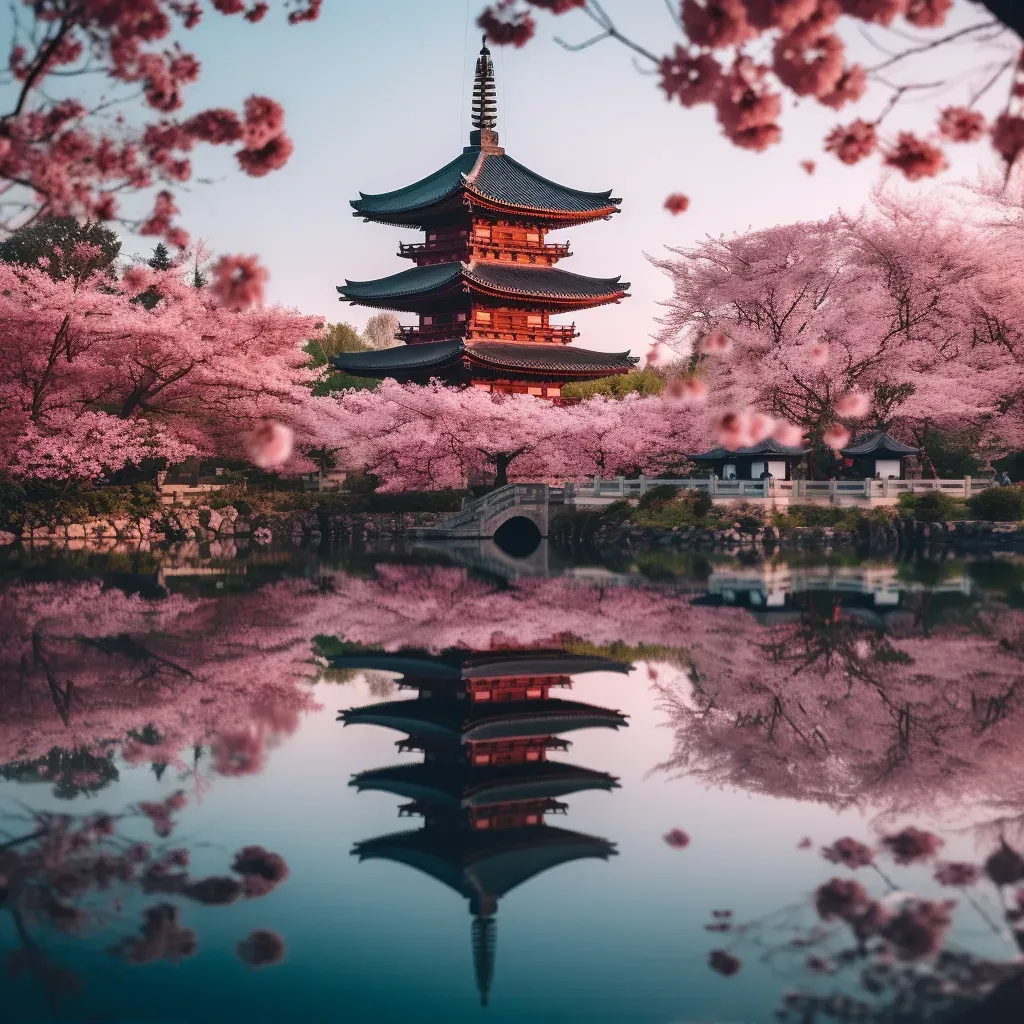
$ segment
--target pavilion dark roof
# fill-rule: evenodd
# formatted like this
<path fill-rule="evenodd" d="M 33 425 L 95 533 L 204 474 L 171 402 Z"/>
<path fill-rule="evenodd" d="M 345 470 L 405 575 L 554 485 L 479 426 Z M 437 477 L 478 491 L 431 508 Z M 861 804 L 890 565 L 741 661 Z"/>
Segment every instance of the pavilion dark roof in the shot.
<path fill-rule="evenodd" d="M 345 285 L 336 287 L 342 299 L 358 304 L 368 304 L 404 310 L 410 301 L 460 290 L 466 285 L 512 297 L 548 299 L 566 302 L 590 302 L 596 299 L 614 300 L 626 295 L 630 284 L 618 278 L 594 278 L 549 267 L 521 267 L 487 261 L 472 263 L 453 262 L 415 267 L 384 278 L 366 281 L 346 281 Z"/>
<path fill-rule="evenodd" d="M 807 453 L 811 449 L 792 446 L 781 445 L 772 438 L 768 438 L 755 445 L 733 449 L 729 449 L 720 445 L 706 452 L 687 456 L 692 461 L 702 461 L 711 462 L 727 459 L 735 456 L 778 455 L 789 457 L 798 457 Z"/>
<path fill-rule="evenodd" d="M 448 341 L 419 342 L 377 351 L 338 354 L 330 362 L 339 370 L 359 376 L 404 378 L 424 375 L 451 365 L 463 358 L 494 371 L 506 370 L 519 372 L 554 373 L 569 375 L 610 375 L 631 371 L 640 359 L 625 353 L 608 353 L 571 346 L 546 343 L 467 342 L 461 338 Z"/>
<path fill-rule="evenodd" d="M 846 457 L 854 457 L 872 454 L 890 454 L 902 456 L 916 455 L 920 452 L 920 448 L 903 444 L 884 431 L 875 431 L 861 437 L 851 445 L 841 450 L 841 454 Z"/>
<path fill-rule="evenodd" d="M 429 762 L 396 765 L 357 773 L 349 783 L 360 791 L 367 789 L 387 791 L 403 797 L 451 807 L 459 807 L 560 797 L 576 792 L 593 789 L 611 790 L 618 787 L 618 780 L 610 774 L 560 762 L 543 760 L 521 764 L 483 766 Z"/>
<path fill-rule="evenodd" d="M 447 205 L 458 206 L 464 196 L 530 212 L 559 214 L 578 221 L 604 217 L 616 212 L 620 200 L 611 196 L 611 191 L 589 192 L 567 187 L 541 176 L 500 151 L 470 146 L 453 160 L 428 176 L 403 188 L 380 194 L 360 194 L 360 198 L 351 202 L 355 215 L 391 223 L 414 223 L 418 214 L 428 213 L 434 208 Z"/>
<path fill-rule="evenodd" d="M 583 655 L 557 650 L 504 650 L 487 652 L 453 649 L 435 655 L 416 650 L 356 653 L 334 656 L 328 659 L 333 667 L 362 668 L 400 673 L 406 676 L 435 680 L 439 679 L 461 681 L 467 679 L 521 676 L 572 675 L 597 671 L 628 673 L 630 665 L 597 656 Z"/>

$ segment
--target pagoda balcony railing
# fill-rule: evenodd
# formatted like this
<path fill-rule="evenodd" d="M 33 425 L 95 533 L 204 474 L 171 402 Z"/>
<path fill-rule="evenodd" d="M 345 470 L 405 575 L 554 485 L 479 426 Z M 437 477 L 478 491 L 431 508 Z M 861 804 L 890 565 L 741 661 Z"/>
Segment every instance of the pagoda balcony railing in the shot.
<path fill-rule="evenodd" d="M 439 261 L 451 261 L 456 258 L 469 259 L 491 259 L 514 262 L 547 262 L 572 256 L 569 243 L 534 243 L 500 239 L 488 240 L 472 238 L 453 238 L 420 243 L 400 243 L 398 256 L 418 260 L 426 260 L 431 257 L 437 257 Z"/>
<path fill-rule="evenodd" d="M 579 336 L 574 324 L 542 327 L 508 328 L 474 325 L 468 322 L 431 325 L 420 325 L 400 326 L 395 336 L 398 340 L 409 343 L 450 339 L 461 337 L 478 341 L 488 340 L 520 343 L 541 342 L 568 344 Z"/>

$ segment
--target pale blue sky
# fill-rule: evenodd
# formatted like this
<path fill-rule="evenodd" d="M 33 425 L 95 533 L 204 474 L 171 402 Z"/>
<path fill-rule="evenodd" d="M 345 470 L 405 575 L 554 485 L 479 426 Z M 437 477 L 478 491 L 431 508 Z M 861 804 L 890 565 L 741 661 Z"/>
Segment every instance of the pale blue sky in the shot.
<path fill-rule="evenodd" d="M 281 100 L 296 150 L 287 168 L 259 180 L 242 177 L 228 151 L 202 149 L 194 159 L 198 173 L 218 180 L 178 194 L 185 227 L 221 252 L 258 253 L 271 271 L 270 299 L 361 326 L 368 312 L 338 303 L 334 287 L 345 278 L 368 279 L 408 268 L 395 254 L 398 242 L 417 233 L 363 223 L 351 216 L 348 201 L 361 191 L 381 192 L 408 184 L 452 159 L 467 141 L 470 79 L 480 36 L 473 23 L 484 0 L 326 0 L 320 22 L 286 29 L 278 12 L 256 27 L 212 14 L 184 40 L 204 64 L 201 81 L 189 94 L 189 110 L 217 104 L 237 107 L 253 91 Z M 784 114 L 784 143 L 763 155 L 740 152 L 722 138 L 709 108 L 687 111 L 665 100 L 654 79 L 637 73 L 625 48 L 608 41 L 580 54 L 566 53 L 551 40 L 556 33 L 577 41 L 592 34 L 593 25 L 577 12 L 558 19 L 541 14 L 538 38 L 522 50 L 496 49 L 501 140 L 511 155 L 545 176 L 582 189 L 611 189 L 623 199 L 620 215 L 567 232 L 575 254 L 563 268 L 600 276 L 619 274 L 632 283 L 632 297 L 620 305 L 575 314 L 583 346 L 644 353 L 669 282 L 643 257 L 714 235 L 860 208 L 881 176 L 878 162 L 850 169 L 821 152 L 821 138 L 835 123 L 853 118 L 808 104 Z M 605 6 L 625 30 L 657 52 L 667 52 L 678 36 L 662 0 L 605 0 Z M 962 147 L 949 177 L 972 175 L 991 160 L 985 146 Z M 891 125 L 925 125 L 935 111 L 935 101 L 899 109 Z M 692 196 L 691 211 L 675 219 L 661 208 L 666 195 L 677 190 Z M 917 72 L 916 81 L 947 74 L 957 58 L 945 53 Z M 979 16 L 968 0 L 958 0 L 952 24 L 968 24 Z M 942 96 L 943 103 L 965 100 L 970 82 L 962 80 Z M 805 158 L 818 160 L 818 173 L 810 178 L 797 165 Z M 152 241 L 128 238 L 125 251 L 145 252 Z M 878 98 L 863 108 L 870 114 L 881 106 Z M 877 53 L 860 43 L 865 57 L 877 59 Z"/>

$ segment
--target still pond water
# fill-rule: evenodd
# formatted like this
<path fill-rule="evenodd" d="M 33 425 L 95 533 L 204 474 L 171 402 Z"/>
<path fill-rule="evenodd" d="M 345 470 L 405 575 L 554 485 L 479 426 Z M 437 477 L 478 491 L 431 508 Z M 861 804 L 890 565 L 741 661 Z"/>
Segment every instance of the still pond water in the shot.
<path fill-rule="evenodd" d="M 0 567 L 0 1018 L 4 1021 L 640 1022 L 1013 1021 L 1024 1019 L 1017 895 L 1024 878 L 1024 559 L 1009 557 L 892 561 L 804 555 L 769 559 L 654 554 L 576 565 L 543 551 L 518 567 L 492 549 L 327 555 L 301 551 L 179 552 L 168 555 L 8 554 Z"/>

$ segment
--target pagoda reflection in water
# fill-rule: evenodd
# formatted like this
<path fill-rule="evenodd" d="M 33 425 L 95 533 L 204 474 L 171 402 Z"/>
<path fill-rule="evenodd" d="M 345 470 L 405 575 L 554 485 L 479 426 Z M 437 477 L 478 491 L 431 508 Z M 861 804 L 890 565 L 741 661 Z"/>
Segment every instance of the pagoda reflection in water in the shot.
<path fill-rule="evenodd" d="M 628 672 L 631 666 L 601 658 L 538 650 L 478 652 L 455 649 L 435 656 L 417 651 L 347 655 L 330 659 L 336 667 L 383 670 L 402 674 L 398 686 L 419 692 L 415 698 L 389 701 L 340 712 L 344 724 L 365 723 L 396 729 L 407 735 L 396 743 L 400 752 L 421 751 L 424 760 L 357 773 L 349 783 L 357 788 L 387 791 L 408 800 L 399 815 L 421 815 L 424 826 L 358 842 L 352 852 L 361 859 L 380 858 L 406 863 L 438 879 L 470 901 L 474 966 L 481 1003 L 486 1006 L 493 976 L 498 901 L 515 887 L 556 866 L 584 858 L 607 858 L 617 852 L 613 842 L 549 824 L 548 816 L 567 812 L 560 798 L 585 790 L 611 790 L 619 786 L 616 776 L 548 758 L 551 751 L 565 751 L 570 744 L 557 734 L 592 727 L 620 728 L 628 723 L 621 712 L 552 696 L 551 689 L 571 687 L 573 675 L 598 671 Z"/>

